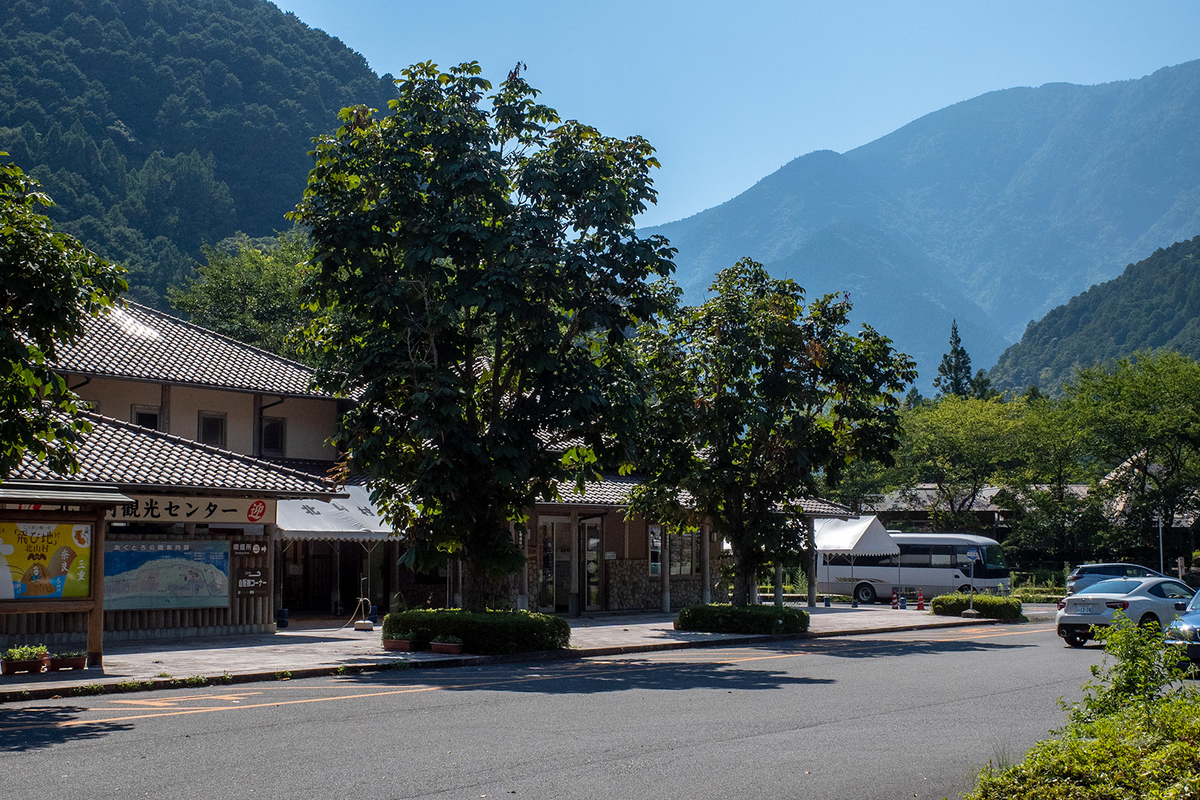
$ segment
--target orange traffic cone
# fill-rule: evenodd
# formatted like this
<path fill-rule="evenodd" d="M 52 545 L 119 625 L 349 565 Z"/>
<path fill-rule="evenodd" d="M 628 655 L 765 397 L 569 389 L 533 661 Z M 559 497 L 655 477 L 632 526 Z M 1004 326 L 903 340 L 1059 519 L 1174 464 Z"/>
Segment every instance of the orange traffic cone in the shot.
<path fill-rule="evenodd" d="M 925 611 L 925 606 L 923 596 L 923 592 L 920 588 L 918 592 L 917 605 L 917 611 Z"/>
<path fill-rule="evenodd" d="M 892 609 L 899 609 L 898 589 L 893 589 L 892 605 Z"/>

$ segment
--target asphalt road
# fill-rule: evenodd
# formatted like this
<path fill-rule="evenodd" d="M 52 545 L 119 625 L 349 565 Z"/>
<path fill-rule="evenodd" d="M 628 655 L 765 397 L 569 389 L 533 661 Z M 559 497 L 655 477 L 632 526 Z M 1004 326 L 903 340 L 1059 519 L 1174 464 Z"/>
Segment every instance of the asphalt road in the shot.
<path fill-rule="evenodd" d="M 35 798 L 595 798 L 953 798 L 970 786 L 985 763 L 1010 764 L 1064 719 L 1057 698 L 1075 699 L 1100 649 L 1068 650 L 1045 623 L 936 630 L 793 642 L 768 646 L 666 652 L 582 661 L 401 672 L 226 687 L 44 701 L 0 706 L 0 772 L 4 797 Z"/>

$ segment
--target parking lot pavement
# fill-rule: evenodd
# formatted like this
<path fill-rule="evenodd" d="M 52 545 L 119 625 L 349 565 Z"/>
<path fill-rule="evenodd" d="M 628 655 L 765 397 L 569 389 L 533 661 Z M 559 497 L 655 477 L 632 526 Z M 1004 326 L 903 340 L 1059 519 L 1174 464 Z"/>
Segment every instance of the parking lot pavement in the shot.
<path fill-rule="evenodd" d="M 229 682 L 244 682 L 318 676 L 337 672 L 430 667 L 488 663 L 499 659 L 489 656 L 447 656 L 427 652 L 395 653 L 383 651 L 379 631 L 356 631 L 330 620 L 299 621 L 293 626 L 272 634 L 213 639 L 119 643 L 106 648 L 103 669 L 10 675 L 0 678 L 0 702 L 68 695 Z M 569 620 L 572 630 L 572 650 L 567 653 L 521 655 L 522 660 L 603 655 L 748 643 L 773 637 L 674 631 L 672 613 L 594 615 Z M 811 614 L 809 637 L 825 637 L 989 622 L 937 616 L 912 609 L 895 611 L 886 606 L 855 608 L 839 606 L 807 609 Z"/>

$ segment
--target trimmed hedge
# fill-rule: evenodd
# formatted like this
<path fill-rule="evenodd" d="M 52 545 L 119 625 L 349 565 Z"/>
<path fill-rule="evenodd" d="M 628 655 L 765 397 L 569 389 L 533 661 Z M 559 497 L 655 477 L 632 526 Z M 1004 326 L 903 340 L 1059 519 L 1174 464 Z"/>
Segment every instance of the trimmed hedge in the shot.
<path fill-rule="evenodd" d="M 383 622 L 383 639 L 395 639 L 410 631 L 414 633 L 413 641 L 414 649 L 427 649 L 430 641 L 439 636 L 453 636 L 462 640 L 465 652 L 488 655 L 543 651 L 569 648 L 570 628 L 565 619 L 543 614 L 520 611 L 491 611 L 475 613 L 454 609 L 416 609 L 386 615 Z"/>
<path fill-rule="evenodd" d="M 1148 721 L 1142 709 L 1132 706 L 1056 738 L 1040 742 L 1031 748 L 1022 762 L 1006 769 L 985 769 L 975 790 L 964 796 L 969 800 L 1126 800 L 1130 798 L 1193 798 L 1200 795 L 1200 700 L 1193 696 L 1178 696 L 1161 701 Z"/>
<path fill-rule="evenodd" d="M 809 617 L 807 612 L 786 608 L 778 608 L 772 605 L 735 606 L 727 604 L 690 605 L 679 612 L 677 626 L 679 630 L 726 633 L 769 634 L 793 634 L 808 631 Z"/>
<path fill-rule="evenodd" d="M 980 594 L 974 596 L 973 608 L 983 617 L 1001 620 L 1021 620 L 1022 603 L 1019 598 Z M 932 613 L 936 615 L 961 616 L 962 612 L 970 607 L 970 595 L 965 593 L 953 593 L 934 597 L 930 602 Z"/>

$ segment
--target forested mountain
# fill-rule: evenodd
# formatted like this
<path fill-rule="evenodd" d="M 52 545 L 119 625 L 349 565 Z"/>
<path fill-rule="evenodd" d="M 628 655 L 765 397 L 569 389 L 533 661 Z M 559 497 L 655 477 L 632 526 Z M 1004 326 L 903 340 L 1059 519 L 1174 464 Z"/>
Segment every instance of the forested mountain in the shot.
<path fill-rule="evenodd" d="M 312 136 L 334 129 L 339 109 L 358 102 L 382 108 L 395 93 L 390 76 L 377 77 L 359 54 L 263 0 L 3 0 L 0 15 L 0 148 L 43 183 L 58 205 L 51 213 L 60 229 L 72 233 L 106 257 L 133 265 L 132 297 L 162 306 L 167 285 L 178 285 L 200 255 L 201 243 L 214 243 L 239 231 L 260 237 L 291 226 L 282 216 L 299 201 L 311 163 L 307 154 Z"/>
<path fill-rule="evenodd" d="M 792 276 L 812 294 L 849 289 L 857 313 L 918 359 L 924 385 L 932 378 L 954 317 L 976 366 L 986 367 L 1035 319 L 1096 282 L 1116 276 L 1124 264 L 1159 247 L 1200 234 L 1200 61 L 1167 68 L 1141 79 L 1093 86 L 1059 84 L 996 91 L 931 113 L 878 140 L 844 154 L 816 152 L 798 158 L 731 201 L 686 219 L 656 228 L 678 247 L 678 279 L 693 300 L 701 296 L 716 271 L 748 254 L 764 262 L 776 276 Z"/>
<path fill-rule="evenodd" d="M 994 388 L 1022 390 L 1033 384 L 1050 393 L 1056 393 L 1064 381 L 1073 377 L 1076 367 L 1087 367 L 1142 350 L 1173 350 L 1200 360 L 1200 236 L 1156 251 L 1144 260 L 1128 265 L 1119 277 L 1093 287 L 1029 325 L 1019 343 L 1006 350 L 990 373 Z"/>

